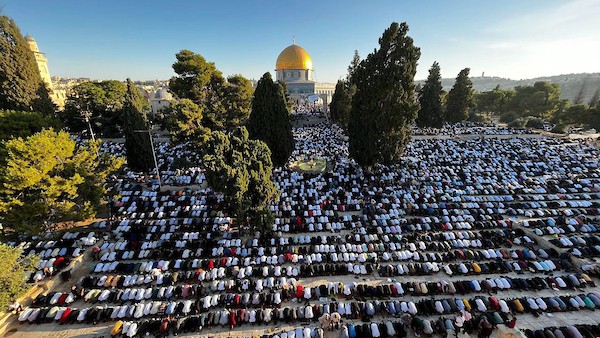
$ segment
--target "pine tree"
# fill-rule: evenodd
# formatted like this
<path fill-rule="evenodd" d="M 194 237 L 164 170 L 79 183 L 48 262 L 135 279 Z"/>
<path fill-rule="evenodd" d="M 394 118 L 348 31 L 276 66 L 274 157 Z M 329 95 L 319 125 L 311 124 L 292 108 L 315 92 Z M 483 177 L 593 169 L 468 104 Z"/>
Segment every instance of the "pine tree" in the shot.
<path fill-rule="evenodd" d="M 154 167 L 154 162 L 150 139 L 150 133 L 146 132 L 149 128 L 146 114 L 142 109 L 141 95 L 131 80 L 127 78 L 127 91 L 125 97 L 125 102 L 123 106 L 124 130 L 127 161 L 129 168 L 139 171 L 148 171 Z"/>
<path fill-rule="evenodd" d="M 106 195 L 106 178 L 119 170 L 123 163 L 121 159 L 109 154 L 98 155 L 99 141 L 93 142 L 78 146 L 66 131 L 55 132 L 51 129 L 42 131 L 25 138 L 14 138 L 2 143 L 6 153 L 4 168 L 0 172 L 0 219 L 3 219 L 4 225 L 18 232 L 35 233 L 42 231 L 44 221 L 57 222 L 72 220 L 81 220 L 95 216 L 100 209 Z"/>
<path fill-rule="evenodd" d="M 439 63 L 434 62 L 429 71 L 429 75 L 425 83 L 420 92 L 419 98 L 420 108 L 416 122 L 417 126 L 422 127 L 431 127 L 438 128 L 442 127 L 444 120 L 442 100 L 441 99 L 442 89 L 440 69 Z"/>
<path fill-rule="evenodd" d="M 49 97 L 47 88 L 40 75 L 33 52 L 29 49 L 29 45 L 22 35 L 14 20 L 4 16 L 0 16 L 0 110 L 36 111 L 48 115 L 54 113 L 54 107 Z"/>
<path fill-rule="evenodd" d="M 202 125 L 203 117 L 203 112 L 199 105 L 188 99 L 181 99 L 167 109 L 167 117 L 166 122 L 172 141 L 176 143 L 181 143 L 190 141 L 198 145 L 201 145 L 208 140 L 210 130 Z"/>
<path fill-rule="evenodd" d="M 250 81 L 238 74 L 225 79 L 214 63 L 208 61 L 200 55 L 188 50 L 183 50 L 176 54 L 177 61 L 172 66 L 177 75 L 170 80 L 169 87 L 172 93 L 179 99 L 188 99 L 198 106 L 198 110 L 202 112 L 202 124 L 197 127 L 212 130 L 232 130 L 245 123 L 249 115 L 253 89 Z"/>
<path fill-rule="evenodd" d="M 420 49 L 414 46 L 412 38 L 408 36 L 408 24 L 392 23 L 379 40 L 380 47 L 370 54 L 360 64 L 353 76 L 353 81 L 356 85 L 356 93 L 353 98 L 348 128 L 349 134 L 349 147 L 350 155 L 360 164 L 369 167 L 377 163 L 395 163 L 401 156 L 406 145 L 410 140 L 412 126 L 418 110 L 418 105 L 414 98 L 414 78 L 416 71 L 417 62 L 420 56 Z"/>
<path fill-rule="evenodd" d="M 224 124 L 229 131 L 246 123 L 251 111 L 251 103 L 253 91 L 254 90 L 251 82 L 247 79 L 240 75 L 234 75 L 227 78 L 227 85 L 225 88 L 224 104 L 227 112 Z"/>
<path fill-rule="evenodd" d="M 252 139 L 256 139 L 264 141 L 271 151 L 273 164 L 276 166 L 284 166 L 294 149 L 294 141 L 292 131 L 290 116 L 286 104 L 285 95 L 281 86 L 277 83 L 273 82 L 271 75 L 268 71 L 262 76 L 257 85 L 252 103 L 252 111 L 248 123 L 248 130 Z"/>
<path fill-rule="evenodd" d="M 3 285 L 0 289 L 0 307 L 5 308 L 15 299 L 28 290 L 32 286 L 27 283 L 28 276 L 31 272 L 36 270 L 39 262 L 39 257 L 34 255 L 24 255 L 22 246 L 14 247 L 0 242 L 0 285 Z"/>
<path fill-rule="evenodd" d="M 472 82 L 469 77 L 470 68 L 465 68 L 459 72 L 454 85 L 448 94 L 446 100 L 446 117 L 448 122 L 458 122 L 466 120 L 468 117 L 469 110 L 473 105 L 474 92 Z"/>

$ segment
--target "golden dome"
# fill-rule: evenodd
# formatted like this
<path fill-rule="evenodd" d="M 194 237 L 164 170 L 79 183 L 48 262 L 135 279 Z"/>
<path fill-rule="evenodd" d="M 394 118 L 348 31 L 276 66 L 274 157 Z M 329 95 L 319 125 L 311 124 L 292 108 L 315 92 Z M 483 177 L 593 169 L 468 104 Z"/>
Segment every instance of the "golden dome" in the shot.
<path fill-rule="evenodd" d="M 283 50 L 279 55 L 276 62 L 276 70 L 298 69 L 303 70 L 313 70 L 313 65 L 312 60 L 310 56 L 306 50 L 301 47 L 297 45 L 293 44 Z"/>

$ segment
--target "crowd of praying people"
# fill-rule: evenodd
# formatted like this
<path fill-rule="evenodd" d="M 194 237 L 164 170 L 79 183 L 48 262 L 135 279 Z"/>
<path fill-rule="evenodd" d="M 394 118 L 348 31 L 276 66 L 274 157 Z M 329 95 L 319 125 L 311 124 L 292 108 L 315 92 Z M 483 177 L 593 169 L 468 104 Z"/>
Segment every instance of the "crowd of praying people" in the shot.
<path fill-rule="evenodd" d="M 430 136 L 447 136 L 470 135 L 524 135 L 522 134 L 530 135 L 535 133 L 532 129 L 524 128 L 500 127 L 492 123 L 476 122 L 461 122 L 457 123 L 446 123 L 442 128 L 420 127 L 413 127 L 413 135 L 421 136 L 425 135 Z"/>
<path fill-rule="evenodd" d="M 233 216 L 225 212 L 223 195 L 203 185 L 204 175 L 200 159 L 183 146 L 158 143 L 160 173 L 164 183 L 182 188 L 159 190 L 154 178 L 148 183 L 142 174 L 129 171 L 116 179 L 119 194 L 111 205 L 113 219 L 97 223 L 93 233 L 70 234 L 60 240 L 38 238 L 22 245 L 28 254 L 42 255 L 40 266 L 58 267 L 57 262 L 89 252 L 93 260 L 87 275 L 77 280 L 70 291 L 43 293 L 18 314 L 19 322 L 38 323 L 84 324 L 110 323 L 112 336 L 138 337 L 153 334 L 159 336 L 224 332 L 228 330 L 253 330 L 258 337 L 295 338 L 322 337 L 332 331 L 342 338 L 428 336 L 454 336 L 463 333 L 489 337 L 498 325 L 515 326 L 518 317 L 591 311 L 600 307 L 600 291 L 596 283 L 600 273 L 594 257 L 600 257 L 600 150 L 592 145 L 551 138 L 415 139 L 406 147 L 404 160 L 394 166 L 375 166 L 369 173 L 349 158 L 347 137 L 339 126 L 327 122 L 318 108 L 294 108 L 294 117 L 303 121 L 292 130 L 297 144 L 290 160 L 326 159 L 329 169 L 324 173 L 294 172 L 288 166 L 274 169 L 273 178 L 282 197 L 269 208 L 276 215 L 270 236 L 250 235 L 234 231 Z M 415 129 L 416 135 L 496 134 L 521 135 L 528 132 L 484 125 L 455 125 L 436 130 Z M 527 330 L 528 337 L 598 337 L 599 324 L 575 323 L 561 328 Z M 105 143 L 101 150 L 123 155 L 121 144 Z"/>

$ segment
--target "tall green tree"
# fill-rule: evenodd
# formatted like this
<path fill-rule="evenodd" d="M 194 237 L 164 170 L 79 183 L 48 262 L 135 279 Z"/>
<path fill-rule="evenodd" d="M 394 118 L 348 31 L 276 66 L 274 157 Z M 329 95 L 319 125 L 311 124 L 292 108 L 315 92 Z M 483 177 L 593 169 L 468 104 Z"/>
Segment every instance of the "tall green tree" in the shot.
<path fill-rule="evenodd" d="M 142 98 L 139 92 L 131 80 L 127 78 L 127 91 L 125 96 L 125 100 L 123 108 L 123 117 L 124 119 L 123 130 L 125 138 L 125 146 L 128 166 L 134 170 L 147 172 L 154 167 L 153 151 L 151 147 L 150 132 L 141 132 L 149 130 L 149 126 L 146 111 L 143 111 L 142 102 Z"/>
<path fill-rule="evenodd" d="M 254 89 L 252 83 L 247 79 L 240 75 L 234 75 L 227 78 L 227 85 L 225 89 L 224 103 L 226 111 L 225 124 L 226 129 L 231 130 L 235 128 L 246 124 L 251 112 L 251 107 L 252 97 Z"/>
<path fill-rule="evenodd" d="M 224 193 L 225 199 L 231 211 L 238 217 L 239 222 L 249 218 L 251 226 L 265 234 L 273 223 L 273 216 L 268 207 L 277 200 L 279 193 L 272 179 L 272 169 L 271 154 L 267 145 L 263 141 L 249 139 L 248 132 L 245 127 L 241 127 L 231 132 L 224 132 L 218 131 L 211 133 L 210 138 L 206 145 L 206 154 L 203 161 L 207 170 L 206 175 L 208 183 L 213 189 Z"/>
<path fill-rule="evenodd" d="M 39 260 L 38 256 L 24 256 L 21 248 L 13 247 L 0 242 L 0 285 L 3 285 L 0 289 L 0 308 L 6 308 L 15 299 L 25 292 L 28 286 L 26 282 L 29 273 L 35 270 Z"/>
<path fill-rule="evenodd" d="M 225 79 L 214 63 L 208 61 L 200 55 L 188 50 L 183 50 L 176 54 L 176 61 L 173 65 L 173 69 L 177 75 L 171 79 L 169 85 L 171 92 L 181 99 L 189 99 L 201 109 L 203 118 L 202 127 L 214 130 L 222 130 L 231 129 L 243 124 L 249 115 L 252 89 L 251 82 L 239 75 L 235 75 Z"/>
<path fill-rule="evenodd" d="M 0 141 L 4 141 L 11 138 L 26 137 L 41 131 L 43 129 L 53 128 L 57 129 L 61 126 L 59 121 L 51 117 L 38 112 L 18 111 L 8 110 L 4 111 L 0 110 Z"/>
<path fill-rule="evenodd" d="M 361 61 L 360 56 L 357 49 L 354 52 L 353 58 L 348 68 L 347 81 L 350 83 L 354 82 L 353 81 L 353 74 L 355 73 L 359 66 Z"/>
<path fill-rule="evenodd" d="M 474 99 L 476 105 L 477 111 L 482 112 L 489 112 L 498 114 L 502 114 L 508 112 L 510 108 L 510 104 L 512 100 L 515 95 L 515 91 L 511 89 L 507 90 L 501 90 L 498 84 L 493 90 L 479 93 L 475 94 Z"/>
<path fill-rule="evenodd" d="M 352 106 L 352 98 L 356 89 L 356 86 L 347 82 L 343 80 L 339 80 L 336 85 L 335 89 L 330 106 L 331 118 L 340 126 L 345 129 L 349 128 L 348 127 L 348 122 Z"/>
<path fill-rule="evenodd" d="M 458 122 L 466 120 L 468 117 L 469 110 L 474 104 L 474 92 L 472 82 L 469 77 L 470 68 L 465 68 L 459 72 L 454 85 L 448 94 L 446 100 L 446 117 L 449 122 Z"/>
<path fill-rule="evenodd" d="M 171 78 L 169 85 L 171 92 L 181 99 L 189 99 L 196 103 L 204 102 L 209 94 L 208 90 L 212 77 L 222 77 L 221 73 L 217 70 L 215 64 L 207 61 L 204 57 L 189 50 L 181 50 L 176 56 L 176 61 L 172 67 L 177 76 Z"/>
<path fill-rule="evenodd" d="M 394 22 L 383 34 L 379 41 L 379 48 L 369 55 L 360 64 L 352 77 L 357 89 L 352 101 L 352 107 L 348 125 L 350 155 L 360 164 L 369 167 L 377 163 L 394 163 L 400 158 L 406 145 L 410 140 L 412 125 L 419 109 L 414 97 L 414 78 L 416 71 L 417 62 L 420 56 L 420 49 L 414 46 L 412 38 L 407 35 L 409 26 L 405 23 L 399 24 Z"/>
<path fill-rule="evenodd" d="M 211 129 L 222 129 L 224 125 L 225 108 L 223 104 L 223 98 L 225 95 L 225 88 L 226 82 L 221 73 L 216 67 L 214 63 L 208 61 L 201 55 L 188 50 L 183 50 L 176 54 L 177 61 L 173 64 L 173 69 L 177 75 L 171 79 L 169 85 L 171 92 L 181 99 L 188 99 L 200 107 L 203 113 L 203 118 L 202 125 Z"/>
<path fill-rule="evenodd" d="M 171 136 L 171 140 L 178 143 L 187 142 L 193 142 L 201 145 L 207 140 L 211 130 L 207 128 L 203 125 L 203 112 L 202 108 L 191 100 L 187 99 L 181 99 L 167 109 L 167 120 L 166 124 Z"/>
<path fill-rule="evenodd" d="M 80 131 L 85 130 L 89 127 L 84 118 L 86 113 L 91 120 L 94 131 L 103 133 L 109 136 L 116 136 L 120 135 L 124 123 L 123 108 L 125 103 L 127 91 L 127 85 L 123 82 L 115 80 L 105 80 L 107 81 L 94 82 L 88 81 L 80 83 L 72 88 L 67 98 L 64 111 L 60 113 L 62 121 L 73 131 Z M 141 106 L 144 111 L 149 108 L 149 102 L 144 98 L 140 96 L 140 102 Z"/>
<path fill-rule="evenodd" d="M 445 120 L 441 96 L 442 94 L 442 88 L 439 62 L 434 62 L 429 71 L 429 75 L 425 83 L 420 92 L 419 97 L 420 108 L 416 122 L 417 126 L 422 127 L 430 127 L 441 128 Z"/>
<path fill-rule="evenodd" d="M 248 130 L 252 139 L 257 139 L 265 142 L 271 151 L 272 162 L 276 166 L 284 166 L 294 149 L 294 141 L 290 115 L 286 105 L 285 94 L 282 87 L 277 83 L 272 80 L 271 74 L 267 71 L 258 82 L 252 103 L 252 112 L 248 121 Z"/>
<path fill-rule="evenodd" d="M 40 75 L 34 55 L 15 22 L 11 18 L 4 16 L 0 16 L 0 110 L 35 111 L 48 115 L 53 114 L 55 108 L 50 99 L 48 94 L 48 90 Z"/>
<path fill-rule="evenodd" d="M 280 86 L 282 91 L 284 94 L 285 101 L 286 103 L 286 107 L 289 113 L 291 113 L 294 103 L 292 99 L 290 97 L 287 89 L 287 85 L 285 81 L 276 81 L 276 83 Z"/>
<path fill-rule="evenodd" d="M 38 112 L 18 111 L 9 110 L 5 111 L 0 110 L 0 166 L 4 166 L 4 160 L 7 155 L 2 142 L 11 139 L 11 138 L 26 137 L 30 136 L 44 129 L 54 128 L 58 129 L 61 125 L 58 120 L 50 116 Z"/>
<path fill-rule="evenodd" d="M 107 154 L 97 156 L 99 143 L 90 142 L 86 145 L 77 146 L 68 133 L 63 131 L 44 130 L 26 138 L 17 138 L 3 142 L 6 153 L 5 165 L 0 170 L 0 218 L 5 225 L 19 232 L 35 233 L 41 231 L 44 221 L 54 222 L 70 220 L 79 220 L 94 216 L 100 210 L 106 190 L 104 184 L 107 177 L 121 168 L 123 161 Z"/>
<path fill-rule="evenodd" d="M 589 107 L 587 113 L 586 120 L 587 120 L 586 124 L 593 128 L 597 131 L 600 131 L 600 104 L 597 104 L 597 105 Z"/>
<path fill-rule="evenodd" d="M 560 94 L 560 85 L 542 81 L 538 81 L 532 86 L 519 86 L 515 88 L 515 94 L 510 103 L 510 109 L 518 113 L 523 117 L 530 116 L 546 119 L 550 119 L 556 111 L 561 103 Z"/>

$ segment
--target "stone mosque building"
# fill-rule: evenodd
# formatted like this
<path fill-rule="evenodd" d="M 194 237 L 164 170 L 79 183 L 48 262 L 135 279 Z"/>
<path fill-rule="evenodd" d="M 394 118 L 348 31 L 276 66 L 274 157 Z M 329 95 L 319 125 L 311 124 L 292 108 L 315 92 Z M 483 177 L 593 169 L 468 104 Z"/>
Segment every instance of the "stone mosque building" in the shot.
<path fill-rule="evenodd" d="M 281 81 L 286 83 L 289 96 L 295 103 L 303 103 L 314 100 L 316 94 L 321 99 L 324 106 L 327 107 L 330 102 L 335 89 L 335 84 L 331 83 L 320 83 L 315 81 L 314 66 L 311 58 L 307 51 L 294 43 L 283 50 L 279 55 L 276 62 L 276 80 Z"/>

